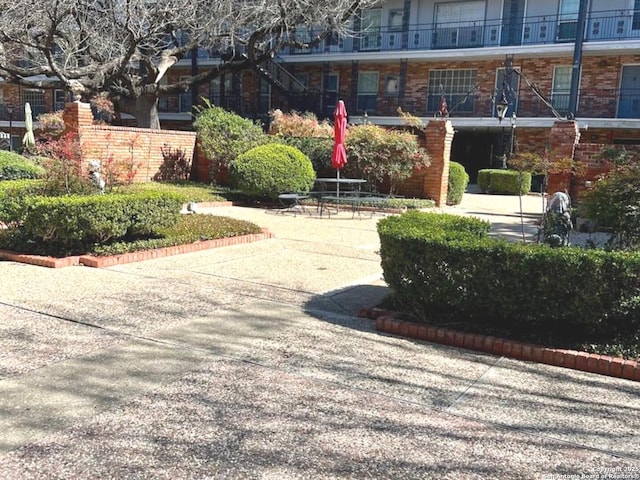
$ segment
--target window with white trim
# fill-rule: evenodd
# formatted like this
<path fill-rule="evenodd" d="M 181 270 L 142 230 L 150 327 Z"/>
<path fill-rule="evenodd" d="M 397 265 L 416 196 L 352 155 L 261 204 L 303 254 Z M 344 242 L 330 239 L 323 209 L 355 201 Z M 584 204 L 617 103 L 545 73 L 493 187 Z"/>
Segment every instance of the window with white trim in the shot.
<path fill-rule="evenodd" d="M 48 110 L 45 103 L 45 95 L 44 90 L 38 89 L 26 89 L 22 91 L 22 108 L 24 112 L 24 105 L 28 102 L 30 105 L 34 119 L 38 114 L 44 113 Z"/>
<path fill-rule="evenodd" d="M 572 70 L 572 66 L 555 66 L 554 71 L 552 84 L 551 101 L 554 108 L 559 111 L 566 111 L 569 106 L 569 101 L 571 85 Z"/>
<path fill-rule="evenodd" d="M 378 72 L 359 72 L 358 77 L 357 104 L 358 111 L 362 111 L 375 112 L 377 109 L 378 83 Z"/>
<path fill-rule="evenodd" d="M 440 107 L 442 96 L 446 99 L 449 110 L 455 109 L 456 113 L 469 113 L 474 111 L 474 96 L 470 94 L 476 86 L 477 80 L 477 69 L 461 69 L 459 70 L 430 70 L 429 75 L 427 107 L 428 112 L 433 113 L 438 111 Z"/>

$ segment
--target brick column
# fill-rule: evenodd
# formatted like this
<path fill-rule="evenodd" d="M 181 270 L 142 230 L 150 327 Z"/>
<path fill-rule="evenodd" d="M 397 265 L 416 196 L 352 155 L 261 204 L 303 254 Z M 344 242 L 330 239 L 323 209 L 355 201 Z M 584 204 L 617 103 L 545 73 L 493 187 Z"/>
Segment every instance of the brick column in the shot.
<path fill-rule="evenodd" d="M 431 165 L 426 169 L 423 188 L 423 196 L 434 199 L 437 206 L 442 206 L 446 205 L 448 187 L 449 169 L 452 142 L 454 135 L 454 131 L 450 121 L 442 119 L 434 119 L 429 122 L 425 129 L 425 147 L 429 154 L 431 162 Z"/>
<path fill-rule="evenodd" d="M 88 103 L 73 102 L 65 104 L 63 115 L 63 119 L 65 124 L 65 132 L 71 132 L 79 135 L 80 129 L 81 127 L 90 126 L 93 124 L 93 114 Z"/>
<path fill-rule="evenodd" d="M 578 125 L 575 121 L 556 121 L 551 129 L 549 136 L 550 160 L 552 162 L 564 159 L 570 159 L 574 161 L 576 146 L 579 142 L 580 136 Z M 547 192 L 551 194 L 555 192 L 567 190 L 571 194 L 571 173 L 556 173 L 554 174 L 549 174 Z"/>

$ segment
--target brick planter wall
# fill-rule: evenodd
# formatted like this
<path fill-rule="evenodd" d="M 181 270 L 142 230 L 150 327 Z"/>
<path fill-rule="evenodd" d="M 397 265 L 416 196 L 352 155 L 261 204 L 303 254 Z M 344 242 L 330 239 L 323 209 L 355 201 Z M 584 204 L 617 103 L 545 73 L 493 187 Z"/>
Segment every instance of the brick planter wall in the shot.
<path fill-rule="evenodd" d="M 173 152 L 178 149 L 184 151 L 187 159 L 193 161 L 196 137 L 196 133 L 192 132 L 168 130 L 156 130 L 127 127 L 119 127 L 107 125 L 94 125 L 92 112 L 89 104 L 74 102 L 65 105 L 64 116 L 66 131 L 76 135 L 79 139 L 82 153 L 82 166 L 86 169 L 88 160 L 98 160 L 103 164 L 111 158 L 118 163 L 131 166 L 132 170 L 135 174 L 132 180 L 136 182 L 143 182 L 152 180 L 159 171 L 164 159 L 162 152 L 163 147 L 169 146 Z"/>

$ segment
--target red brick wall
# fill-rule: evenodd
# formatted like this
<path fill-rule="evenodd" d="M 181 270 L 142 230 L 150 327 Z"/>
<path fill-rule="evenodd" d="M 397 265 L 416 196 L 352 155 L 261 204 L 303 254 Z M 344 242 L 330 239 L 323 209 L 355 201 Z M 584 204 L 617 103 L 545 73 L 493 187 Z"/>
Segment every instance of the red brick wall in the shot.
<path fill-rule="evenodd" d="M 446 205 L 448 187 L 449 169 L 451 150 L 451 146 L 454 134 L 454 130 L 450 121 L 437 119 L 430 121 L 425 130 L 424 146 L 430 155 L 431 165 L 417 175 L 417 179 L 423 180 L 421 192 L 416 192 L 411 195 L 406 195 L 433 199 L 438 207 Z"/>
<path fill-rule="evenodd" d="M 80 140 L 84 169 L 88 160 L 98 160 L 103 162 L 112 157 L 117 162 L 131 165 L 135 172 L 134 181 L 139 182 L 151 181 L 159 169 L 163 162 L 162 148 L 166 145 L 173 150 L 180 149 L 184 151 L 188 159 L 193 159 L 196 136 L 196 132 L 191 132 L 167 130 L 155 130 L 104 125 L 92 125 L 93 118 L 89 104 L 79 103 L 70 103 L 65 106 L 64 116 L 67 131 L 77 134 Z"/>

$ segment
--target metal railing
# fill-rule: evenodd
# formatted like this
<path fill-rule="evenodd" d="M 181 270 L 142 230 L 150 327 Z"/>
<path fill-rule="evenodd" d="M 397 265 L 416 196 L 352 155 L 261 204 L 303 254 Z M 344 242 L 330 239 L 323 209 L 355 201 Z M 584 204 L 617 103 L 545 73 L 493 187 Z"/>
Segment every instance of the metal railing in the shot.
<path fill-rule="evenodd" d="M 411 24 L 405 31 L 390 27 L 369 28 L 349 37 L 332 37 L 311 49 L 304 50 L 290 49 L 288 53 L 293 54 L 346 53 L 374 51 L 413 50 L 428 50 L 535 45 L 571 42 L 575 40 L 577 20 L 559 15 L 554 14 L 542 16 L 529 17 L 519 22 L 506 23 L 499 19 L 490 19 L 481 21 L 431 24 Z M 633 9 L 589 13 L 585 33 L 585 41 L 615 41 L 640 39 L 640 12 L 634 15 Z M 318 33 L 310 30 L 306 36 L 311 39 Z"/>

